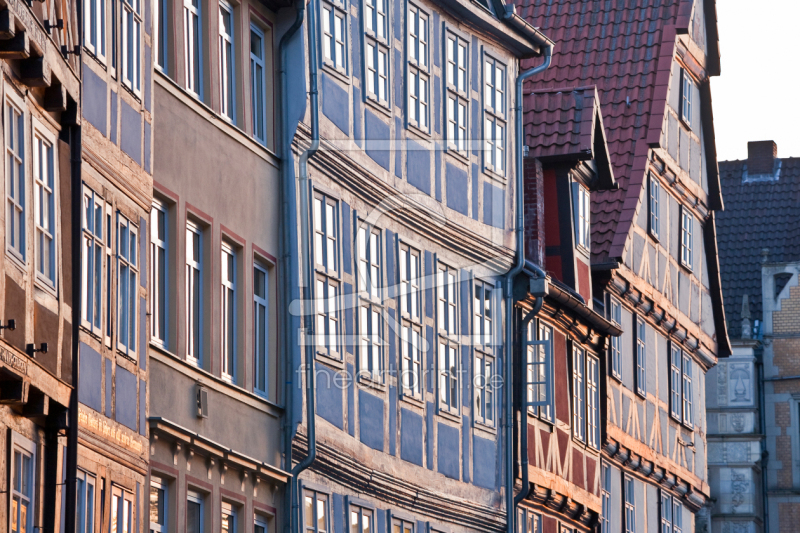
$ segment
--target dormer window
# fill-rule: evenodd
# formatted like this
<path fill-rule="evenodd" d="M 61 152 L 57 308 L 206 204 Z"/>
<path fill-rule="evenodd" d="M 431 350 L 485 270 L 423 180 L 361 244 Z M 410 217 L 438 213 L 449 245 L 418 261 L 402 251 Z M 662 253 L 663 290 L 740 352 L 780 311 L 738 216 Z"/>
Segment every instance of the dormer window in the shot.
<path fill-rule="evenodd" d="M 656 177 L 651 175 L 650 180 L 649 211 L 649 232 L 655 239 L 659 239 L 660 220 L 661 187 Z"/>
<path fill-rule="evenodd" d="M 681 119 L 691 130 L 692 124 L 692 117 L 693 95 L 694 83 L 691 77 L 685 69 L 681 69 Z"/>
<path fill-rule="evenodd" d="M 590 251 L 591 234 L 590 233 L 590 194 L 588 189 L 577 183 L 573 185 L 573 202 L 575 225 L 575 236 L 576 246 L 583 248 L 586 252 Z"/>

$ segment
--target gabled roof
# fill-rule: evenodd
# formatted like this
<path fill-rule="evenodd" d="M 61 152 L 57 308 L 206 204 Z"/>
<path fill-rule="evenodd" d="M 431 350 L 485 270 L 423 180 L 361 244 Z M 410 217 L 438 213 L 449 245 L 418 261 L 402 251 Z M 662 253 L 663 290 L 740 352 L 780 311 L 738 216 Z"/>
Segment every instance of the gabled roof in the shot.
<path fill-rule="evenodd" d="M 719 162 L 722 189 L 726 203 L 725 211 L 717 213 L 717 230 L 721 278 L 730 338 L 741 338 L 741 316 L 743 295 L 748 296 L 752 324 L 757 320 L 762 321 L 762 261 L 773 263 L 800 261 L 800 158 L 778 159 L 772 178 L 747 175 L 747 161 Z M 761 252 L 767 248 L 766 258 Z"/>
<path fill-rule="evenodd" d="M 528 155 L 544 161 L 569 161 L 594 160 L 600 189 L 609 189 L 615 186 L 614 174 L 609 161 L 609 155 L 598 96 L 595 86 L 547 90 L 535 90 L 524 96 L 523 108 L 524 140 L 529 149 Z"/>
<path fill-rule="evenodd" d="M 592 250 L 595 261 L 602 262 L 621 257 L 632 225 L 644 176 L 649 145 L 658 144 L 663 125 L 672 63 L 676 47 L 676 34 L 687 32 L 695 7 L 704 10 L 709 39 L 709 53 L 716 53 L 716 46 L 710 46 L 716 38 L 716 13 L 708 10 L 715 7 L 714 0 L 552 0 L 545 2 L 534 0 L 516 0 L 517 13 L 557 42 L 551 67 L 525 85 L 528 91 L 533 90 L 592 85 L 597 86 L 613 173 L 619 184 L 619 190 L 594 192 L 592 197 L 593 235 Z M 522 66 L 527 69 L 537 61 L 524 61 Z"/>

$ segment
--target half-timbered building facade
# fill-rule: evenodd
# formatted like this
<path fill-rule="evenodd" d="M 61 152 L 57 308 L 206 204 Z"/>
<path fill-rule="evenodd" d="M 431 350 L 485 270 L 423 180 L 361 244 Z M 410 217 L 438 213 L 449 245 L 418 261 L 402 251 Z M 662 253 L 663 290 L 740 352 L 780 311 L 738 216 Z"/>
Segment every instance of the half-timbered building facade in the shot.
<path fill-rule="evenodd" d="M 591 192 L 590 264 L 593 306 L 624 331 L 618 339 L 611 338 L 606 352 L 604 377 L 606 422 L 602 435 L 602 463 L 600 469 L 601 524 L 603 531 L 627 532 L 692 530 L 695 516 L 708 503 L 704 372 L 731 352 L 724 323 L 715 240 L 714 211 L 722 208 L 715 151 L 708 77 L 720 73 L 714 2 L 684 1 L 618 3 L 565 1 L 545 3 L 518 1 L 521 16 L 559 40 L 559 53 L 554 55 L 554 64 L 541 79 L 532 81 L 529 89 L 555 89 L 582 84 L 596 84 L 608 141 L 609 157 L 619 189 Z"/>

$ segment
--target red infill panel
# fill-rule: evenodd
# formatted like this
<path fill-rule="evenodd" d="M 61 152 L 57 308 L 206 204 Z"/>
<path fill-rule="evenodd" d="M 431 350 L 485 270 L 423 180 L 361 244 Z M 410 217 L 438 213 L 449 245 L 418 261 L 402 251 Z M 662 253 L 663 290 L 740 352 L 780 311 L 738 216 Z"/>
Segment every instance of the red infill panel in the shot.
<path fill-rule="evenodd" d="M 589 265 L 580 258 L 576 258 L 576 276 L 578 284 L 577 290 L 587 304 L 587 305 L 591 305 L 591 293 L 592 295 L 590 269 Z"/>
<path fill-rule="evenodd" d="M 570 416 L 569 379 L 566 342 L 566 336 L 558 330 L 553 330 L 553 350 L 555 394 L 556 408 L 556 417 L 566 423 L 570 424 Z"/>

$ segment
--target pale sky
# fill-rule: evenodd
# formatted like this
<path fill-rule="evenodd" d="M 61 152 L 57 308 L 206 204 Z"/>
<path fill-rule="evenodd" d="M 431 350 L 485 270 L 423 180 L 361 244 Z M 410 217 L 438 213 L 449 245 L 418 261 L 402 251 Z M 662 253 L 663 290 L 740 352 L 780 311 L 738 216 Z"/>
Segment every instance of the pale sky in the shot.
<path fill-rule="evenodd" d="M 717 7 L 721 57 L 721 75 L 711 80 L 717 154 L 719 161 L 747 158 L 747 141 L 775 140 L 779 157 L 800 157 L 800 26 L 800 3 L 796 0 L 717 0 Z"/>

